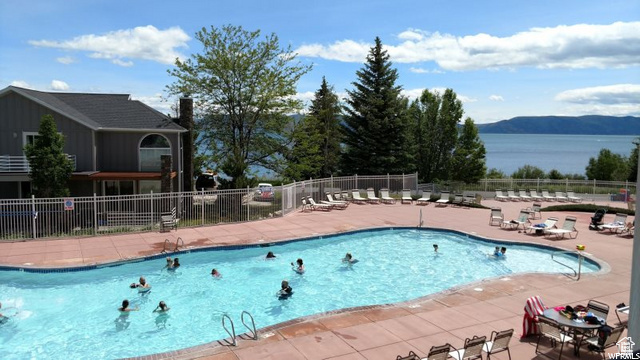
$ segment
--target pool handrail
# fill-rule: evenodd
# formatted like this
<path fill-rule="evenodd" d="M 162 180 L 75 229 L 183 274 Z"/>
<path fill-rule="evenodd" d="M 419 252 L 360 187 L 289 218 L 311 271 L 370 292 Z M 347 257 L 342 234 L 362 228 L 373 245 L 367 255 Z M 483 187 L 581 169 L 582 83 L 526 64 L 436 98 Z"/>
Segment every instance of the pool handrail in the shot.
<path fill-rule="evenodd" d="M 569 275 L 566 276 L 571 277 L 575 277 L 575 280 L 578 281 L 580 280 L 581 272 L 581 268 L 582 262 L 584 258 L 581 251 L 571 250 L 565 250 L 563 251 L 558 251 L 551 254 L 551 257 L 553 261 L 570 269 L 574 272 L 573 276 Z M 570 266 L 563 263 L 555 259 L 554 255 L 559 254 L 577 254 L 578 256 L 578 270 L 576 273 L 576 270 Z"/>
<path fill-rule="evenodd" d="M 248 312 L 245 309 L 241 314 L 241 321 L 244 326 L 248 329 L 252 336 L 253 341 L 254 340 L 258 340 L 258 337 L 253 316 Z M 252 326 L 250 327 L 245 323 L 244 316 L 245 314 L 249 316 L 250 320 L 251 320 Z"/>
<path fill-rule="evenodd" d="M 163 250 L 160 252 L 163 253 L 167 252 L 167 244 L 170 244 L 170 242 L 168 238 L 164 240 Z"/>
<path fill-rule="evenodd" d="M 231 341 L 230 345 L 237 346 L 237 343 L 236 338 L 235 329 L 233 321 L 227 314 L 223 314 L 222 317 L 222 326 L 223 328 L 231 338 L 232 341 Z M 231 325 L 231 333 L 226 326 L 225 319 L 225 318 L 228 319 Z M 227 341 L 228 342 L 225 338 L 223 341 Z"/>
<path fill-rule="evenodd" d="M 184 248 L 184 242 L 182 238 L 180 237 L 179 236 L 176 240 L 175 249 L 174 247 L 174 252 L 177 251 L 178 251 L 180 241 L 181 243 L 182 241 L 182 245 Z"/>

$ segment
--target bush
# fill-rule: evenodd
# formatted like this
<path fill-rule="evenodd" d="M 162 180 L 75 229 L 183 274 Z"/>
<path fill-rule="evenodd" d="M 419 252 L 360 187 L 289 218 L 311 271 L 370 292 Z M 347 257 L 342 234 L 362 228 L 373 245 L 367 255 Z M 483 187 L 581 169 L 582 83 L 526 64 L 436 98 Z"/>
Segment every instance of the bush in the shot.
<path fill-rule="evenodd" d="M 613 207 L 591 204 L 567 204 L 565 205 L 555 205 L 546 207 L 541 209 L 541 211 L 563 211 L 580 212 L 584 212 L 595 213 L 596 210 L 601 209 L 605 209 L 608 214 L 623 213 L 629 215 L 635 216 L 635 211 L 625 208 L 621 208 Z"/>

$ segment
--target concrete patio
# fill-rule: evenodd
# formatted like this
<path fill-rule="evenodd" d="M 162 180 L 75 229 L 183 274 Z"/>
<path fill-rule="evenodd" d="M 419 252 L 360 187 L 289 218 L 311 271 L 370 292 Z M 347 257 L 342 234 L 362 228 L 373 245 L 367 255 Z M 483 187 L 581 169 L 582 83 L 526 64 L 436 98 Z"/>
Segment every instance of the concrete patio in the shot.
<path fill-rule="evenodd" d="M 448 343 L 461 348 L 465 338 L 475 335 L 490 335 L 493 330 L 516 329 L 510 345 L 513 360 L 544 358 L 534 353 L 536 337 L 521 339 L 523 307 L 527 298 L 539 294 L 547 306 L 586 304 L 589 299 L 596 299 L 610 305 L 609 324 L 616 325 L 615 305 L 621 302 L 629 303 L 633 239 L 608 232 L 589 231 L 588 226 L 592 213 L 563 213 L 542 212 L 542 221 L 550 216 L 557 216 L 561 223 L 567 215 L 577 216 L 578 239 L 555 240 L 488 225 L 489 209 L 423 206 L 396 203 L 392 205 L 351 205 L 346 209 L 327 212 L 297 212 L 284 218 L 277 218 L 254 222 L 185 229 L 164 233 L 142 233 L 113 236 L 0 243 L 0 265 L 58 267 L 109 262 L 156 254 L 162 250 L 166 238 L 174 245 L 178 237 L 182 238 L 186 247 L 197 247 L 270 242 L 320 234 L 330 234 L 359 229 L 395 226 L 418 226 L 421 209 L 424 226 L 452 229 L 496 239 L 552 245 L 562 249 L 573 250 L 577 244 L 584 244 L 588 255 L 607 264 L 601 273 L 583 275 L 578 282 L 565 276 L 537 274 L 518 275 L 472 284 L 404 303 L 345 310 L 298 319 L 259 330 L 260 340 L 239 340 L 237 347 L 229 347 L 217 342 L 164 354 L 157 354 L 145 358 L 206 359 L 224 360 L 239 359 L 380 359 L 389 360 L 413 351 L 424 357 L 432 346 Z M 482 205 L 501 207 L 507 220 L 517 218 L 520 209 L 532 205 L 525 202 L 500 202 L 485 200 Z M 582 359 L 599 359 L 600 355 L 590 353 L 583 349 L 580 354 Z M 562 359 L 574 358 L 572 350 L 564 350 Z M 507 353 L 501 353 L 491 358 L 507 359 Z M 612 221 L 614 215 L 610 214 L 604 220 Z M 550 355 L 557 357 L 557 349 Z"/>

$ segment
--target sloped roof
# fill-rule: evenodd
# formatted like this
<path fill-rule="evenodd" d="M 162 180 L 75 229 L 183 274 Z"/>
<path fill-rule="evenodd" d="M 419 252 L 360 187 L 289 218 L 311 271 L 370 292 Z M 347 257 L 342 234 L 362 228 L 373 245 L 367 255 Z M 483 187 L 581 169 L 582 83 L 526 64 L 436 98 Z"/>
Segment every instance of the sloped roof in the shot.
<path fill-rule="evenodd" d="M 184 131 L 186 130 L 177 124 L 169 117 L 139 101 L 130 99 L 130 95 L 126 94 L 73 93 L 51 92 L 45 92 L 10 86 L 0 92 L 0 96 L 12 91 L 22 95 L 36 102 L 95 130 L 121 130 L 170 131 Z"/>

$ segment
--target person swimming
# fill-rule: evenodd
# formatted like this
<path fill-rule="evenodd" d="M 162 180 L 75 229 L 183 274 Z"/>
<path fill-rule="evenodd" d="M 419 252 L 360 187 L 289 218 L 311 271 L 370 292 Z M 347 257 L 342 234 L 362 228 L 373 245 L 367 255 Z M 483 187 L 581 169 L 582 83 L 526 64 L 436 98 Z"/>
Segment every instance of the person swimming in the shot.
<path fill-rule="evenodd" d="M 294 265 L 293 261 L 291 264 L 293 270 L 298 273 L 301 274 L 305 272 L 305 268 L 303 262 L 304 261 L 300 258 L 299 257 L 296 261 L 296 265 Z"/>
<path fill-rule="evenodd" d="M 165 268 L 168 269 L 172 269 L 173 267 L 173 261 L 171 257 L 167 257 L 166 259 L 166 263 Z"/>
<path fill-rule="evenodd" d="M 438 251 L 438 244 L 433 244 L 434 252 L 437 253 Z"/>
<path fill-rule="evenodd" d="M 278 292 L 277 294 L 278 298 L 282 300 L 288 298 L 293 294 L 293 290 L 289 284 L 287 280 L 283 280 L 281 284 L 281 288 Z"/>
<path fill-rule="evenodd" d="M 218 270 L 214 268 L 214 269 L 211 270 L 211 275 L 216 278 L 220 278 L 223 276 L 217 271 Z"/>
<path fill-rule="evenodd" d="M 139 279 L 139 283 L 133 283 L 129 286 L 132 288 L 137 288 L 139 292 L 146 292 L 150 290 L 151 289 L 151 285 L 148 283 L 147 283 L 145 278 L 141 276 Z"/>
<path fill-rule="evenodd" d="M 359 261 L 356 259 L 354 259 L 351 253 L 346 253 L 345 257 L 342 260 L 343 263 L 348 263 L 349 265 L 357 263 Z"/>
<path fill-rule="evenodd" d="M 126 299 L 122 301 L 122 306 L 119 308 L 117 309 L 122 313 L 127 313 L 133 311 L 138 311 L 139 309 L 138 305 L 134 308 L 129 308 L 129 301 Z"/>
<path fill-rule="evenodd" d="M 500 251 L 500 247 L 498 246 L 496 246 L 494 250 L 494 251 L 493 255 L 496 256 L 502 256 L 502 253 Z"/>
<path fill-rule="evenodd" d="M 506 247 L 502 247 L 500 250 L 501 254 L 501 256 L 506 256 L 506 249 L 507 251 Z"/>
<path fill-rule="evenodd" d="M 165 313 L 171 309 L 166 305 L 167 304 L 163 301 L 160 301 L 157 307 L 152 311 L 155 313 Z"/>
<path fill-rule="evenodd" d="M 168 270 L 173 270 L 175 271 L 179 266 L 180 268 L 179 257 L 178 259 L 177 257 L 173 259 L 173 262 L 172 267 L 168 268 Z"/>
<path fill-rule="evenodd" d="M 269 251 L 266 256 L 266 259 L 275 259 L 276 257 L 272 251 Z"/>

